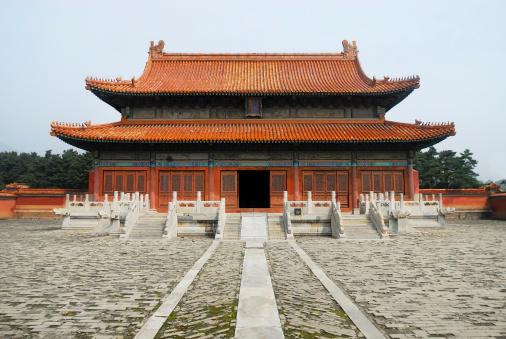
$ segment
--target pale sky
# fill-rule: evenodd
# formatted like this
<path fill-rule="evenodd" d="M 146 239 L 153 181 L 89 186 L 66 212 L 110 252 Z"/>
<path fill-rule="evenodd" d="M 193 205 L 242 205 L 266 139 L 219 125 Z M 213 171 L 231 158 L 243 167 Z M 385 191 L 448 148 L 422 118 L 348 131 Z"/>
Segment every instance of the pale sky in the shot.
<path fill-rule="evenodd" d="M 120 114 L 85 89 L 85 76 L 129 79 L 141 75 L 147 60 L 150 41 L 165 40 L 165 52 L 197 52 L 208 53 L 231 52 L 322 53 L 342 51 L 342 40 L 357 41 L 360 62 L 366 74 L 378 78 L 417 75 L 421 76 L 421 87 L 386 114 L 387 120 L 412 123 L 417 119 L 426 122 L 455 122 L 457 134 L 436 145 L 437 150 L 451 149 L 460 153 L 468 147 L 479 162 L 476 169 L 482 181 L 506 178 L 505 123 L 504 92 L 506 76 L 506 1 L 405 1 L 318 1 L 274 1 L 230 1 L 107 1 L 14 1 L 0 0 L 0 149 L 43 154 L 47 150 L 59 153 L 72 147 L 49 134 L 51 121 L 82 123 L 90 119 L 93 124 L 114 122 L 120 120 Z"/>

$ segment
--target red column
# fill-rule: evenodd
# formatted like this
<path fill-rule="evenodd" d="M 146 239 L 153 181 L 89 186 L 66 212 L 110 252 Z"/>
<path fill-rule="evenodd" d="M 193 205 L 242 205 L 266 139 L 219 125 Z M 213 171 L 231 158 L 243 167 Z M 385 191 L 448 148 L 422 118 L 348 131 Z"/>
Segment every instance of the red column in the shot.
<path fill-rule="evenodd" d="M 407 170 L 408 178 L 408 196 L 410 200 L 414 200 L 414 183 L 413 168 L 413 164 L 408 164 Z"/>
<path fill-rule="evenodd" d="M 351 172 L 351 177 L 352 195 L 351 193 L 352 199 L 352 207 L 353 209 L 358 208 L 357 202 L 358 200 L 359 195 L 358 191 L 357 174 L 357 170 L 356 163 L 352 163 Z"/>
<path fill-rule="evenodd" d="M 153 209 L 157 208 L 157 198 L 156 194 L 157 184 L 156 171 L 156 167 L 150 167 L 150 173 L 149 188 L 150 208 Z"/>
<path fill-rule="evenodd" d="M 210 201 L 214 201 L 218 199 L 215 199 L 214 190 L 214 166 L 213 162 L 210 161 L 209 163 L 208 172 L 208 200 Z"/>
<path fill-rule="evenodd" d="M 299 170 L 298 161 L 296 161 L 295 163 L 294 161 L 293 172 L 293 183 L 294 197 L 294 201 L 299 201 L 301 200 L 300 196 L 299 179 Z"/>
<path fill-rule="evenodd" d="M 94 176 L 93 189 L 94 193 L 93 194 L 93 199 L 94 201 L 98 201 L 99 200 L 100 192 L 99 193 L 100 185 L 100 167 L 96 166 L 95 165 L 94 172 Z"/>

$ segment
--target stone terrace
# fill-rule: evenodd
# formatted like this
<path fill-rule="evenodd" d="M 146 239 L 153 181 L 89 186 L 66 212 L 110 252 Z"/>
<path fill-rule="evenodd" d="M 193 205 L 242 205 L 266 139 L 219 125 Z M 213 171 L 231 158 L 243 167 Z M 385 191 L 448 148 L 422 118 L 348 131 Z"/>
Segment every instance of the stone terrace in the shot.
<path fill-rule="evenodd" d="M 182 238 L 169 242 L 122 242 L 112 238 L 61 230 L 60 221 L 28 220 L 0 220 L 0 338 L 131 338 L 210 245 L 210 238 Z M 297 237 L 298 243 L 327 274 L 337 284 L 346 292 L 382 331 L 392 338 L 452 338 L 506 337 L 506 221 L 451 221 L 447 229 L 422 233 L 400 235 L 389 241 L 338 241 L 333 238 Z M 287 337 L 332 337 L 336 335 L 361 336 L 287 242 L 269 242 L 264 245 L 284 330 Z M 229 337 L 234 333 L 237 298 L 241 275 L 243 243 L 223 242 L 203 268 L 164 327 L 164 337 Z M 183 326 L 190 319 L 197 322 L 194 326 Z"/>

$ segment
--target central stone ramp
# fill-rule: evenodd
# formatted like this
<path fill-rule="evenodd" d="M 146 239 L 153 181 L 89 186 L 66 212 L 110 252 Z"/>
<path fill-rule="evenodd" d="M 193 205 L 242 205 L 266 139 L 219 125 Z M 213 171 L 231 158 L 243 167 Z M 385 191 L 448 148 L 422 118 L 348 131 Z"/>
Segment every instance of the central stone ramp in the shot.
<path fill-rule="evenodd" d="M 271 338 L 273 339 L 284 338 L 276 302 L 263 246 L 261 242 L 247 242 L 245 252 L 237 315 L 237 322 L 235 334 L 235 338 Z"/>
<path fill-rule="evenodd" d="M 153 212 L 149 212 L 139 216 L 137 222 L 132 229 L 128 239 L 150 240 L 161 239 L 167 216 L 168 215 L 164 214 Z"/>
<path fill-rule="evenodd" d="M 242 220 L 241 227 L 241 241 L 265 241 L 269 240 L 268 224 L 267 213 L 241 213 Z"/>

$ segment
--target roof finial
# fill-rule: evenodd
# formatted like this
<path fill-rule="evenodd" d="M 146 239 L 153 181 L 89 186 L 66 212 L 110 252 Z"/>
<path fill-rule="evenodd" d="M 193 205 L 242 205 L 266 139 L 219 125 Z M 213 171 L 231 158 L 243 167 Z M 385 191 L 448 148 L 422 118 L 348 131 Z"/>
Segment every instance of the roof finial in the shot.
<path fill-rule="evenodd" d="M 150 42 L 149 54 L 153 57 L 158 58 L 162 56 L 163 52 L 164 45 L 164 41 L 162 40 L 160 40 L 157 45 L 156 44 L 155 46 L 153 41 Z"/>
<path fill-rule="evenodd" d="M 349 44 L 347 40 L 343 40 L 342 42 L 343 46 L 343 51 L 342 53 L 345 59 L 353 59 L 357 56 L 358 52 L 356 44 L 356 41 L 352 41 L 352 44 Z"/>

